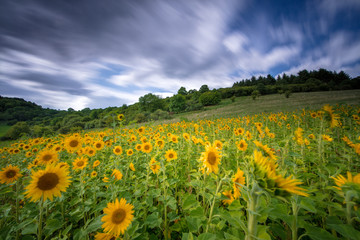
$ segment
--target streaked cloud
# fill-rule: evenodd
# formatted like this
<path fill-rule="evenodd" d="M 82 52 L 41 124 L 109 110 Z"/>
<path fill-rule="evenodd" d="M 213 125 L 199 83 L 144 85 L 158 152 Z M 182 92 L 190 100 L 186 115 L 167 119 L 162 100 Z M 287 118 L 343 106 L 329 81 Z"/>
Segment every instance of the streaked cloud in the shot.
<path fill-rule="evenodd" d="M 62 109 L 72 108 L 81 109 L 86 107 L 95 108 L 134 103 L 142 96 L 150 92 L 166 97 L 176 93 L 181 86 L 191 89 L 199 89 L 201 85 L 206 84 L 211 88 L 229 87 L 235 82 L 252 75 L 267 74 L 295 73 L 303 68 L 314 69 L 322 67 L 337 71 L 345 70 L 354 77 L 360 74 L 360 33 L 359 6 L 358 1 L 306 1 L 281 3 L 265 1 L 166 1 L 162 0 L 148 1 L 120 1 L 112 0 L 105 2 L 90 0 L 86 2 L 76 1 L 47 1 L 35 0 L 24 3 L 8 0 L 4 0 L 0 12 L 0 95 L 21 97 L 47 107 Z M 346 10 L 347 15 L 342 14 Z"/>

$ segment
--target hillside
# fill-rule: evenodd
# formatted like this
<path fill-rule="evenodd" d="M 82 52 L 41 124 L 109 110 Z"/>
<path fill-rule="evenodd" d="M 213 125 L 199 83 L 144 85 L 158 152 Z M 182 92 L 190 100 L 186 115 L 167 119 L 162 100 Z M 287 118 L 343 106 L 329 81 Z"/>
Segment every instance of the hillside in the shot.
<path fill-rule="evenodd" d="M 32 137 L 50 136 L 59 133 L 64 134 L 90 129 L 112 127 L 118 115 L 123 113 L 124 117 L 123 125 L 140 124 L 157 121 L 176 121 L 183 118 L 189 119 L 206 118 L 217 116 L 230 116 L 273 111 L 287 111 L 301 108 L 320 107 L 325 104 L 335 104 L 339 103 L 354 104 L 359 104 L 360 95 L 359 90 L 353 89 L 360 89 L 360 77 L 351 78 L 343 71 L 338 73 L 329 71 L 323 68 L 316 71 L 310 71 L 304 70 L 295 75 L 288 76 L 284 74 L 275 78 L 269 74 L 265 77 L 261 76 L 235 82 L 232 87 L 215 89 L 211 89 L 206 85 L 202 85 L 199 90 L 193 89 L 187 90 L 182 86 L 174 96 L 165 98 L 149 93 L 139 98 L 138 102 L 129 106 L 125 104 L 121 106 L 109 107 L 102 109 L 91 109 L 87 108 L 77 111 L 71 108 L 67 110 L 56 110 L 42 107 L 34 103 L 18 98 L 0 97 L 0 136 L 2 140 L 16 139 L 25 134 Z M 8 128 L 16 123 L 20 126 L 15 126 L 16 132 Z"/>

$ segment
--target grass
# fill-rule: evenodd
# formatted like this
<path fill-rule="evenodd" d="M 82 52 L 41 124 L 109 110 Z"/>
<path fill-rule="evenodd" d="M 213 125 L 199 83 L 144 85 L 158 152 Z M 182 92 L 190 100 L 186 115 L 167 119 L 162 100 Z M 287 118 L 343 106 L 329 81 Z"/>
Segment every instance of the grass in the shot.
<path fill-rule="evenodd" d="M 0 127 L 0 137 L 4 136 L 8 130 L 9 130 L 10 126 L 3 124 L 5 125 L 1 124 Z"/>
<path fill-rule="evenodd" d="M 223 100 L 219 105 L 206 107 L 205 110 L 201 111 L 186 113 L 175 115 L 171 122 L 174 122 L 184 118 L 191 120 L 205 118 L 228 117 L 244 116 L 250 114 L 258 114 L 264 112 L 270 112 L 293 111 L 299 109 L 318 109 L 327 104 L 333 105 L 338 104 L 360 104 L 360 90 L 345 90 L 341 91 L 311 92 L 293 93 L 289 98 L 285 98 L 284 94 L 274 94 L 261 96 L 254 101 L 250 96 L 237 97 L 233 103 L 230 99 Z"/>

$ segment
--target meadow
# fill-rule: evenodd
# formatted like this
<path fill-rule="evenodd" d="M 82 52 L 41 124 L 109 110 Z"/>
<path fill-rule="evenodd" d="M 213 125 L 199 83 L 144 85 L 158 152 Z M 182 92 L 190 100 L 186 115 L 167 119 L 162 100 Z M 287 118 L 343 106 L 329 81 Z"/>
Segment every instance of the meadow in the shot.
<path fill-rule="evenodd" d="M 360 239 L 360 130 L 360 104 L 338 104 L 314 106 L 310 109 L 292 109 L 289 102 L 282 111 L 252 112 L 238 116 L 231 107 L 219 117 L 197 119 L 189 117 L 185 120 L 129 127 L 122 124 L 124 117 L 121 113 L 111 129 L 107 129 L 54 136 L 50 138 L 23 139 L 0 149 L 1 163 L 0 184 L 0 239 L 207 239 Z M 218 110 L 209 108 L 205 113 Z M 260 101 L 252 101 L 255 107 Z"/>

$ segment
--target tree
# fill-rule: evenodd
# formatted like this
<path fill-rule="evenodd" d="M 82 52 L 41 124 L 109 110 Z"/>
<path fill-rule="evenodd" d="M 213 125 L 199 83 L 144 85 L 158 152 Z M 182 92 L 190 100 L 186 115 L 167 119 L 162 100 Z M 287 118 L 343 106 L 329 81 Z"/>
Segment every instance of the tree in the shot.
<path fill-rule="evenodd" d="M 151 93 L 149 93 L 139 98 L 139 107 L 141 111 L 146 111 L 153 112 L 158 109 L 162 109 L 163 111 L 163 104 L 162 99 L 158 96 Z"/>
<path fill-rule="evenodd" d="M 210 90 L 208 86 L 209 85 L 202 85 L 199 90 L 200 93 L 204 93 L 210 91 Z"/>
<path fill-rule="evenodd" d="M 204 106 L 215 105 L 221 102 L 221 97 L 220 93 L 216 92 L 210 92 L 210 91 L 202 94 L 199 99 L 200 103 Z"/>
<path fill-rule="evenodd" d="M 186 101 L 185 97 L 181 94 L 176 94 L 178 95 L 173 96 L 170 101 L 170 111 L 178 113 L 184 111 L 186 107 Z"/>
<path fill-rule="evenodd" d="M 185 95 L 189 94 L 188 93 L 185 87 L 180 87 L 180 88 L 177 93 L 180 94 Z"/>

